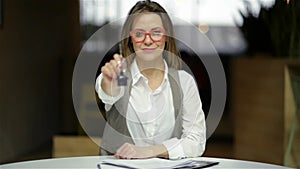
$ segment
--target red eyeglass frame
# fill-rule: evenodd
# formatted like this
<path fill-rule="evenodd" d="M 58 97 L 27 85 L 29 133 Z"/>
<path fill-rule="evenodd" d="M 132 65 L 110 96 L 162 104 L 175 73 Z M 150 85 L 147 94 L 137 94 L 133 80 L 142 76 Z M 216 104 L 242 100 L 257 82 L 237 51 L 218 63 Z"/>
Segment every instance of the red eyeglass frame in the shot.
<path fill-rule="evenodd" d="M 145 40 L 147 36 L 148 35 L 153 42 L 159 42 L 163 41 L 163 40 L 165 36 L 165 31 L 166 33 L 165 29 L 161 28 L 157 29 L 154 29 L 149 31 L 145 31 L 141 29 L 136 29 L 129 32 L 129 36 L 130 35 L 133 42 L 136 43 L 143 43 Z M 144 39 L 139 41 L 136 41 L 134 37 L 131 35 L 135 32 L 136 32 L 138 31 L 143 31 L 145 35 Z M 163 33 L 163 34 L 162 38 L 159 40 L 154 40 L 151 35 L 151 32 L 159 30 Z"/>

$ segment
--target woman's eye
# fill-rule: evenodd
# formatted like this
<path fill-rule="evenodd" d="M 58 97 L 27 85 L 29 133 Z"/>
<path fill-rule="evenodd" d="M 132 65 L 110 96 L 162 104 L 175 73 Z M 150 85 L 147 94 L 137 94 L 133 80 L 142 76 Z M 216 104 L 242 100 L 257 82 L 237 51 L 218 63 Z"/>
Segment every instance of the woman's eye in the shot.
<path fill-rule="evenodd" d="M 140 37 L 144 36 L 144 32 L 143 32 L 139 31 L 141 32 L 136 32 L 135 35 L 136 37 Z"/>
<path fill-rule="evenodd" d="M 154 31 L 153 30 L 152 35 L 157 36 L 163 35 L 162 34 L 162 32 L 160 31 Z"/>

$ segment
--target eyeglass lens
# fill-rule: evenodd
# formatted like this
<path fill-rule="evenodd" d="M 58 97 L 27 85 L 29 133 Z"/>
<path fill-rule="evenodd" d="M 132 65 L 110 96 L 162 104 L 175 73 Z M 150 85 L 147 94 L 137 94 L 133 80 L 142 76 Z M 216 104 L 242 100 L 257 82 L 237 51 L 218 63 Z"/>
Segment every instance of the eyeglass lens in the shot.
<path fill-rule="evenodd" d="M 162 38 L 164 34 L 162 30 L 153 30 L 148 33 L 144 31 L 140 30 L 136 30 L 131 32 L 133 33 L 131 34 L 135 41 L 140 42 L 145 40 L 147 35 L 149 35 L 152 40 L 155 41 L 160 41 Z"/>

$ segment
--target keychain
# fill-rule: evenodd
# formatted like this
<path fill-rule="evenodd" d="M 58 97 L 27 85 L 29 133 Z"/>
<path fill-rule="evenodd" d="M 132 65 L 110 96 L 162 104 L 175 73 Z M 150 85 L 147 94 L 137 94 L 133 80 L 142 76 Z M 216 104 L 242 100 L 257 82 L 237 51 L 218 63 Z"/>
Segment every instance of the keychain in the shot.
<path fill-rule="evenodd" d="M 127 84 L 127 79 L 128 79 L 125 74 L 126 74 L 127 67 L 127 63 L 125 58 L 122 57 L 121 61 L 118 61 L 117 64 L 117 77 L 118 85 L 121 86 L 126 86 Z M 121 44 L 120 47 L 120 55 L 122 56 L 121 48 Z"/>

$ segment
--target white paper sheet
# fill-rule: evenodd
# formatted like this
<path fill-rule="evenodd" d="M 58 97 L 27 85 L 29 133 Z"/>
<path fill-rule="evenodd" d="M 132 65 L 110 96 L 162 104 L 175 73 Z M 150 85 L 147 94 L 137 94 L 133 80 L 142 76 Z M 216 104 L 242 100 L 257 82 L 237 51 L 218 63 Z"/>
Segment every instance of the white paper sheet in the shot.
<path fill-rule="evenodd" d="M 141 169 L 141 168 L 146 169 L 166 169 L 193 168 L 197 168 L 207 166 L 215 163 L 213 162 L 201 161 L 197 161 L 190 159 L 174 160 L 170 160 L 157 158 L 153 158 L 151 159 L 145 159 L 131 160 L 115 159 L 111 159 L 105 160 L 100 163 L 99 164 L 100 168 L 103 168 L 108 165 L 122 168 L 126 168 Z"/>

